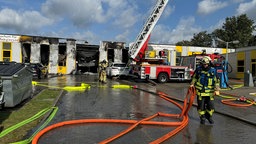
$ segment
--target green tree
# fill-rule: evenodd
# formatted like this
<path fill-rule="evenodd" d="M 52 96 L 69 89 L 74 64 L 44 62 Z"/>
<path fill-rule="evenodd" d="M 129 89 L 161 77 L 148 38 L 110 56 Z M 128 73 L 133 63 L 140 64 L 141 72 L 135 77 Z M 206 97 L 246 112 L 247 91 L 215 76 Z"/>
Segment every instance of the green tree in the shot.
<path fill-rule="evenodd" d="M 254 36 L 253 36 L 251 40 L 249 42 L 248 46 L 256 46 L 256 35 Z"/>
<path fill-rule="evenodd" d="M 212 35 L 216 38 L 214 39 L 219 38 L 223 40 L 227 39 L 228 36 L 227 36 L 225 31 L 222 29 L 215 29 L 212 33 Z M 227 47 L 226 46 L 226 44 L 221 42 L 215 41 L 216 43 L 216 47 L 223 48 Z"/>
<path fill-rule="evenodd" d="M 192 46 L 192 43 L 190 41 L 184 40 L 182 41 L 178 42 L 177 41 L 176 46 Z"/>
<path fill-rule="evenodd" d="M 235 16 L 228 18 L 226 18 L 226 20 L 222 27 L 222 28 L 224 31 L 225 32 L 220 34 L 222 35 L 216 35 L 216 36 L 225 41 L 228 42 L 235 40 L 239 40 L 239 44 L 230 44 L 230 47 L 235 47 L 233 48 L 240 47 L 244 47 L 248 46 L 249 42 L 253 37 L 253 35 L 252 34 L 256 27 L 254 24 L 254 21 L 250 19 L 245 15 L 247 14 L 242 14 L 242 15 L 235 17 Z"/>
<path fill-rule="evenodd" d="M 207 31 L 203 31 L 196 34 L 194 34 L 193 38 L 189 41 L 185 41 L 177 42 L 176 45 L 178 45 L 185 46 L 183 45 L 192 46 L 196 46 L 209 47 L 212 45 L 212 41 L 213 37 L 217 37 L 227 42 L 238 40 L 239 42 L 238 44 L 234 44 L 230 43 L 229 46 L 231 48 L 254 46 L 256 45 L 256 36 L 253 36 L 253 31 L 255 31 L 256 29 L 256 25 L 254 25 L 254 21 L 248 18 L 246 14 L 243 14 L 236 17 L 235 16 L 226 18 L 226 20 L 223 24 L 222 28 L 218 29 L 215 29 L 211 34 L 207 34 Z M 221 42 L 215 41 L 216 43 L 216 47 L 226 47 L 226 44 Z"/>
<path fill-rule="evenodd" d="M 212 43 L 212 39 L 210 34 L 207 34 L 207 31 L 202 31 L 204 32 L 199 32 L 198 34 L 194 34 L 193 38 L 191 40 L 192 45 L 194 46 L 207 47 L 211 47 Z"/>

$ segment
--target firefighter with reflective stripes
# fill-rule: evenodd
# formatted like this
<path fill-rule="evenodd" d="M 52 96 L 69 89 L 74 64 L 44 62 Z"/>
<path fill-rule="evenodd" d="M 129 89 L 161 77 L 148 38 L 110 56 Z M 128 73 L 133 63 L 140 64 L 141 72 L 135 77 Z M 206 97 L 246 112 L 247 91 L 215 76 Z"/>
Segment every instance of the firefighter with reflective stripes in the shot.
<path fill-rule="evenodd" d="M 196 90 L 197 100 L 197 104 L 198 104 L 197 108 L 200 118 L 200 122 L 201 124 L 205 124 L 205 120 L 207 119 L 211 125 L 212 124 L 214 123 L 212 117 L 214 110 L 214 102 L 213 104 L 214 96 L 215 94 L 219 94 L 219 80 L 217 76 L 217 73 L 215 68 L 211 66 L 211 58 L 207 56 L 204 56 L 201 61 L 201 65 L 197 67 L 194 74 L 192 78 L 191 86 L 194 86 Z"/>
<path fill-rule="evenodd" d="M 105 60 L 103 60 L 103 61 L 99 63 L 99 81 L 103 83 L 106 83 L 106 69 L 108 65 L 107 61 Z"/>

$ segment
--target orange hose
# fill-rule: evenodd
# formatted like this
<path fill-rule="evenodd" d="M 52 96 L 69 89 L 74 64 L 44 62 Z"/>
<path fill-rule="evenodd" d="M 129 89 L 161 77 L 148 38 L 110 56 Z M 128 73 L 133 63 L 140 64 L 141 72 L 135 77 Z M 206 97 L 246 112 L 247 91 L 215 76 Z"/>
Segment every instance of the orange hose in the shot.
<path fill-rule="evenodd" d="M 163 136 L 152 142 L 149 144 L 158 144 L 163 142 L 176 134 L 180 131 L 185 127 L 186 127 L 186 126 L 188 123 L 188 116 L 184 116 L 182 123 L 182 124 L 172 131 Z"/>
<path fill-rule="evenodd" d="M 42 130 L 38 133 L 35 136 L 32 141 L 32 144 L 37 144 L 37 143 L 41 136 L 51 130 L 61 126 L 77 124 L 86 123 L 117 123 L 128 124 L 132 124 L 132 126 L 131 126 L 125 130 L 107 139 L 100 142 L 100 144 L 105 144 L 115 140 L 116 139 L 124 135 L 132 130 L 137 126 L 140 124 L 149 125 L 153 125 L 174 126 L 178 126 L 177 128 L 154 141 L 150 144 L 155 144 L 160 143 L 168 139 L 179 132 L 181 130 L 188 124 L 188 112 L 192 105 L 195 97 L 196 96 L 194 87 L 190 87 L 188 90 L 184 103 L 183 108 L 180 104 L 169 98 L 167 98 L 168 95 L 163 93 L 159 93 L 159 96 L 164 99 L 174 104 L 179 107 L 182 111 L 182 113 L 180 114 L 172 114 L 160 113 L 160 112 L 149 117 L 143 119 L 139 121 L 133 120 L 112 119 L 85 119 L 75 120 L 65 121 L 51 125 Z M 182 121 L 178 122 L 166 122 L 152 121 L 148 121 L 158 116 L 167 117 L 182 118 Z M 188 105 L 187 101 L 189 101 Z"/>
<path fill-rule="evenodd" d="M 121 132 L 118 134 L 114 136 L 112 136 L 112 137 L 101 142 L 99 143 L 101 144 L 105 144 L 110 142 L 122 136 L 123 135 L 124 135 L 133 129 L 142 122 L 145 121 L 147 121 L 156 117 L 158 114 L 156 114 L 147 118 L 143 119 L 142 120 L 135 123 L 133 123 L 135 124 L 131 126 L 127 129 L 122 132 Z"/>
<path fill-rule="evenodd" d="M 253 105 L 255 102 L 254 102 L 250 100 L 248 100 L 249 102 L 249 104 L 240 104 L 232 102 L 232 101 L 236 101 L 238 99 L 234 98 L 230 98 L 232 99 L 225 99 L 220 101 L 223 103 L 231 106 L 244 107 L 245 107 Z"/>

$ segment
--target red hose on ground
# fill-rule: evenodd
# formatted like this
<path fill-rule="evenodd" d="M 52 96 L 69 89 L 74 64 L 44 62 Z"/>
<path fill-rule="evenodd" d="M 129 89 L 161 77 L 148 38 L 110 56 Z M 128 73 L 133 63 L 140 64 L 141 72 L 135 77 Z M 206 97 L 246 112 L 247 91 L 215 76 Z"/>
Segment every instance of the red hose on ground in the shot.
<path fill-rule="evenodd" d="M 124 135 L 132 130 L 137 126 L 141 124 L 146 125 L 152 125 L 173 126 L 178 126 L 177 128 L 161 137 L 151 142 L 151 144 L 155 144 L 160 143 L 168 139 L 176 134 L 184 128 L 188 123 L 188 115 L 187 115 L 189 110 L 193 104 L 193 101 L 196 95 L 194 87 L 190 87 L 187 92 L 183 107 L 180 104 L 169 98 L 167 98 L 167 94 L 161 93 L 159 93 L 159 96 L 164 99 L 174 104 L 179 107 L 182 111 L 182 113 L 180 114 L 172 114 L 160 113 L 160 112 L 149 117 L 141 120 L 140 121 L 132 120 L 112 119 L 88 119 L 74 120 L 66 121 L 54 124 L 49 126 L 37 133 L 33 139 L 32 144 L 37 144 L 40 137 L 49 131 L 58 127 L 69 125 L 85 123 L 117 123 L 128 124 L 132 124 L 130 127 L 116 135 L 113 136 L 107 139 L 100 142 L 100 144 L 105 144 L 115 140 L 116 139 Z M 182 121 L 176 122 L 169 122 L 149 121 L 152 119 L 158 116 L 165 117 L 172 117 L 182 119 Z"/>
<path fill-rule="evenodd" d="M 237 101 L 237 99 L 235 98 L 229 98 L 231 99 L 227 99 L 221 100 L 222 103 L 227 105 L 239 107 L 245 107 L 253 105 L 255 102 L 250 100 L 246 100 L 250 103 L 245 104 L 241 104 L 232 102 L 233 101 Z"/>
<path fill-rule="evenodd" d="M 256 104 L 256 102 L 254 100 L 247 98 L 243 97 L 245 96 L 240 96 L 232 94 L 221 92 L 221 94 L 228 95 L 233 97 L 235 98 L 230 98 L 222 100 L 221 101 L 222 103 L 230 106 L 242 107 L 246 107 Z M 241 104 L 232 102 L 235 101 L 247 102 L 247 104 Z"/>

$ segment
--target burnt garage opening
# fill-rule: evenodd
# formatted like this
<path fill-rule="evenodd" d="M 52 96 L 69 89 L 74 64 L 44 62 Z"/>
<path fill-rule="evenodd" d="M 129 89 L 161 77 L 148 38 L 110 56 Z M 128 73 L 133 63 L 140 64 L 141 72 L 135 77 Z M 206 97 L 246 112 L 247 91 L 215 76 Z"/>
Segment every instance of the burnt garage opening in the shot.
<path fill-rule="evenodd" d="M 22 62 L 25 63 L 30 63 L 31 51 L 31 44 L 29 43 L 23 43 L 22 46 Z"/>
<path fill-rule="evenodd" d="M 127 63 L 128 63 L 129 59 L 128 50 L 128 48 L 124 48 L 126 49 L 122 49 L 122 62 Z"/>
<path fill-rule="evenodd" d="M 98 66 L 99 60 L 99 46 L 97 45 L 90 45 L 80 44 L 76 44 L 76 52 L 77 70 L 80 71 L 82 73 L 89 72 L 93 73 L 97 73 Z"/>
<path fill-rule="evenodd" d="M 114 58 L 115 54 L 114 53 L 114 49 L 110 48 L 109 48 L 107 52 L 108 61 L 109 63 L 114 62 Z"/>
<path fill-rule="evenodd" d="M 48 66 L 49 62 L 50 49 L 49 45 L 46 45 L 42 44 L 41 46 L 40 44 L 40 49 L 41 63 L 46 66 Z"/>
<path fill-rule="evenodd" d="M 106 41 L 104 42 L 105 44 L 105 50 L 107 50 L 107 59 L 109 63 L 109 64 L 116 61 L 128 62 L 128 58 L 127 57 L 128 51 L 124 50 L 125 48 L 125 43 L 123 42 L 110 42 Z"/>
<path fill-rule="evenodd" d="M 67 49 L 66 44 L 62 43 L 60 43 L 58 47 L 58 66 L 66 66 L 66 65 L 67 51 L 66 53 Z"/>

